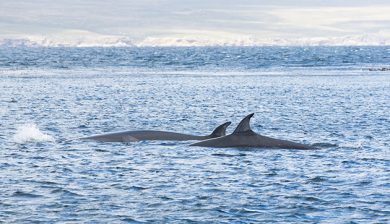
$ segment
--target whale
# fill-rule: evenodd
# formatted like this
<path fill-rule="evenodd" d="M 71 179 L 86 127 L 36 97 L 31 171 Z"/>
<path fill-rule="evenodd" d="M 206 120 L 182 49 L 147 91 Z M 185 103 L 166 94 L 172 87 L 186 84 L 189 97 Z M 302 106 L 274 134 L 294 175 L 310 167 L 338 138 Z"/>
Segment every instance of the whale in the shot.
<path fill-rule="evenodd" d="M 103 142 L 132 142 L 150 140 L 156 140 L 177 141 L 200 140 L 210 139 L 227 135 L 226 134 L 226 129 L 232 122 L 226 122 L 214 129 L 214 130 L 210 135 L 202 136 L 192 135 L 166 131 L 149 130 L 129 131 L 120 132 L 97 135 L 83 138 L 79 140 L 93 140 Z"/>
<path fill-rule="evenodd" d="M 264 136 L 256 133 L 251 129 L 250 124 L 250 119 L 254 116 L 254 112 L 248 115 L 241 121 L 232 134 L 221 137 L 211 139 L 198 142 L 190 145 L 190 146 L 213 147 L 217 148 L 236 147 L 264 148 L 277 149 L 315 149 L 309 145 L 297 143 L 290 141 L 277 139 Z"/>

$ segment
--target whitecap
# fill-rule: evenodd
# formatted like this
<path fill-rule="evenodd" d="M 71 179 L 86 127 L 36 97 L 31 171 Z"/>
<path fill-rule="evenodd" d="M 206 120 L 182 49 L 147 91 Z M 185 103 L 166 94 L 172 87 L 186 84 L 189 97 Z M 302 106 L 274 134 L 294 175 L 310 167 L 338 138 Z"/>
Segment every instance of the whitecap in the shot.
<path fill-rule="evenodd" d="M 53 137 L 47 134 L 42 133 L 39 129 L 36 124 L 25 124 L 18 127 L 14 136 L 13 137 L 14 142 L 21 144 L 23 143 L 30 142 L 47 142 L 54 141 Z"/>
<path fill-rule="evenodd" d="M 0 106 L 0 116 L 4 116 L 8 111 L 8 109 L 6 108 L 1 108 Z"/>

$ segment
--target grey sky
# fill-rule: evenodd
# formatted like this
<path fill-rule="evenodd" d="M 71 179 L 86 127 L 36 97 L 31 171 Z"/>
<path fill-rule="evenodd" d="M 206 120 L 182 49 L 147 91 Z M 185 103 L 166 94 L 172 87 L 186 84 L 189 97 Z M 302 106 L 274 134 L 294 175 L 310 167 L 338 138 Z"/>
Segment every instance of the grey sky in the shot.
<path fill-rule="evenodd" d="M 333 37 L 367 34 L 390 37 L 390 0 L 347 0 L 343 1 L 335 0 L 280 0 L 276 1 L 262 0 L 122 0 L 113 1 L 87 0 L 0 0 L 0 38 L 19 38 L 33 36 L 102 36 L 123 36 L 138 40 L 150 37 L 187 37 L 218 38 L 225 37 L 234 38 L 250 36 L 256 38 L 300 38 Z"/>

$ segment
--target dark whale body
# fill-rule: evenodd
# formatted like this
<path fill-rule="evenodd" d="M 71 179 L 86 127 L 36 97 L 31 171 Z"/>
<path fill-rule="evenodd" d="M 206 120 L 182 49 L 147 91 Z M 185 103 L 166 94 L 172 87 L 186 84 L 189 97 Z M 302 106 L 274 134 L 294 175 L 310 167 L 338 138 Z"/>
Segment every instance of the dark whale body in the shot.
<path fill-rule="evenodd" d="M 254 114 L 252 113 L 245 117 L 239 124 L 233 133 L 229 135 L 217 138 L 207 140 L 196 143 L 190 146 L 215 147 L 244 147 L 267 148 L 272 148 L 295 149 L 314 149 L 311 146 L 294 142 L 272 138 L 260 135 L 251 130 L 249 122 Z"/>
<path fill-rule="evenodd" d="M 224 136 L 225 136 L 226 132 L 226 128 L 231 124 L 231 122 L 227 122 L 217 127 L 210 135 L 203 136 L 199 136 L 179 133 L 174 132 L 162 131 L 148 130 L 132 131 L 128 131 L 112 133 L 92 136 L 91 137 L 81 138 L 83 140 L 92 140 L 104 142 L 129 142 L 149 140 L 158 140 L 177 141 L 198 140 L 202 140 Z"/>

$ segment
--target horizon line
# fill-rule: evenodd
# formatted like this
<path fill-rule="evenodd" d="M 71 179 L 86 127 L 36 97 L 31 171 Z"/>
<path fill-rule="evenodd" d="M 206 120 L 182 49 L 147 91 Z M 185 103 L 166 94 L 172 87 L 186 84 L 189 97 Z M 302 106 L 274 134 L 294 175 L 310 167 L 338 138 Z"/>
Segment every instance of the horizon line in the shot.
<path fill-rule="evenodd" d="M 26 37 L 0 38 L 0 47 L 81 47 L 79 48 L 88 47 L 256 47 L 279 46 L 283 47 L 304 46 L 390 46 L 390 38 L 379 37 L 377 36 L 360 35 L 358 36 L 325 37 L 291 38 L 258 38 L 248 37 L 232 38 L 218 39 L 214 38 L 184 37 L 148 37 L 141 40 L 137 41 L 128 37 L 120 36 L 77 36 L 69 38 L 48 37 L 38 36 Z"/>

